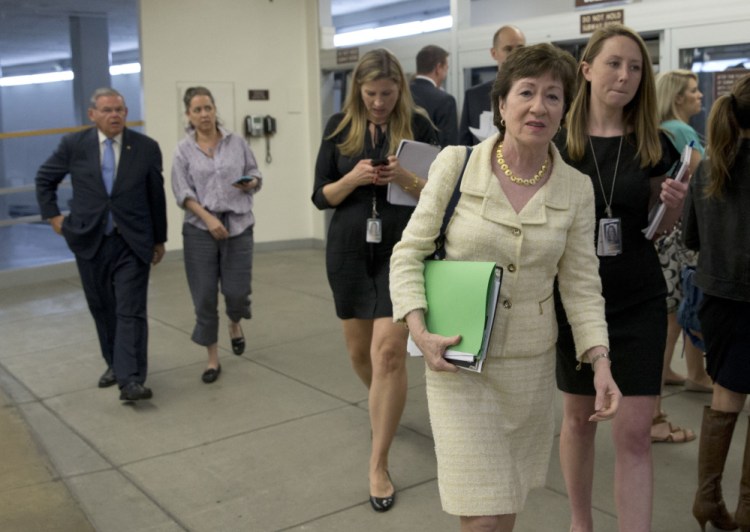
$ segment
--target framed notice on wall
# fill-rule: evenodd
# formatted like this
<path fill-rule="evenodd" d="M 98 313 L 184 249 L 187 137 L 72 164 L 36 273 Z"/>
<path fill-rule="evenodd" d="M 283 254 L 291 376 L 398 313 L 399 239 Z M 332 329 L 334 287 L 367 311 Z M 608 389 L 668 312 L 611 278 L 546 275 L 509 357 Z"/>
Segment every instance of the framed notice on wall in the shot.
<path fill-rule="evenodd" d="M 713 93 L 714 101 L 719 97 L 730 93 L 735 82 L 742 77 L 746 76 L 749 71 L 745 69 L 732 69 L 714 73 Z"/>
<path fill-rule="evenodd" d="M 575 8 L 601 7 L 605 7 L 626 4 L 636 2 L 640 0 L 575 0 Z"/>
<path fill-rule="evenodd" d="M 590 13 L 580 15 L 580 33 L 584 34 L 588 34 L 592 33 L 598 29 L 611 24 L 624 24 L 624 9 L 610 11 Z"/>

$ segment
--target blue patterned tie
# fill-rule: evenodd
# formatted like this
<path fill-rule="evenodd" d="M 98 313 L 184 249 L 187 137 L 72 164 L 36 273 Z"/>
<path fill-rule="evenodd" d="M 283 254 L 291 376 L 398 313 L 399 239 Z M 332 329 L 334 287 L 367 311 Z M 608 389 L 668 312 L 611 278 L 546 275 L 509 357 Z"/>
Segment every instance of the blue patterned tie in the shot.
<path fill-rule="evenodd" d="M 113 146 L 113 140 L 109 138 L 105 140 L 105 145 L 102 160 L 102 175 L 104 184 L 108 195 L 111 195 L 112 188 L 115 175 L 115 160 Z M 113 229 L 113 221 L 111 211 L 108 211 L 107 217 L 107 221 L 105 229 L 105 234 L 109 235 Z"/>

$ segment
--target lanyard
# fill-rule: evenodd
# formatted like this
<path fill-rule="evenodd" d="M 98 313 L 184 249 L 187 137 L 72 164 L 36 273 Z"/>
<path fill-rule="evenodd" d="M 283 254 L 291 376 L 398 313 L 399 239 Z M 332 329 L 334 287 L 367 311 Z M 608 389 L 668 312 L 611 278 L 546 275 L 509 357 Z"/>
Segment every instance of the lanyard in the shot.
<path fill-rule="evenodd" d="M 598 179 L 602 193 L 606 208 L 605 211 L 607 217 L 612 219 L 612 210 L 611 208 L 618 169 L 621 151 L 624 135 L 621 136 L 618 151 L 612 184 L 609 196 L 609 198 L 607 198 L 603 185 L 595 151 L 591 139 L 590 134 L 588 138 L 590 145 Z"/>

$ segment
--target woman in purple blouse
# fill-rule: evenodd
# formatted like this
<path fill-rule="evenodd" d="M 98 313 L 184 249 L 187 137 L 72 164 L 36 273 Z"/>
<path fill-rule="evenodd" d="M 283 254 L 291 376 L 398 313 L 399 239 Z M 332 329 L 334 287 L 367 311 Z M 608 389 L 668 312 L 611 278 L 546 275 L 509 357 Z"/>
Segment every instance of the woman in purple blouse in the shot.
<path fill-rule="evenodd" d="M 186 136 L 177 146 L 172 167 L 172 188 L 178 205 L 185 210 L 183 230 L 185 268 L 196 315 L 196 323 L 191 337 L 194 342 L 208 349 L 208 365 L 202 376 L 203 383 L 213 383 L 222 371 L 218 356 L 218 286 L 224 296 L 232 349 L 235 355 L 242 355 L 245 349 L 245 339 L 239 320 L 251 318 L 250 304 L 254 217 L 253 212 L 254 195 L 261 189 L 262 178 L 254 156 L 244 139 L 234 134 L 218 124 L 215 102 L 211 92 L 204 87 L 192 87 L 186 90 L 184 97 L 185 112 L 189 123 Z"/>

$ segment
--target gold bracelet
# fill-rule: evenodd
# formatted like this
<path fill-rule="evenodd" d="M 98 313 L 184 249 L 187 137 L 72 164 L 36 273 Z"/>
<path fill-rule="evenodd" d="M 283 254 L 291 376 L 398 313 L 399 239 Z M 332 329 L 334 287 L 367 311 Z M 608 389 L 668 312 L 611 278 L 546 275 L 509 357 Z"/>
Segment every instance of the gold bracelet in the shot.
<path fill-rule="evenodd" d="M 412 179 L 412 183 L 408 186 L 405 186 L 401 185 L 401 187 L 404 191 L 408 192 L 410 191 L 417 190 L 419 185 L 419 179 L 416 175 L 412 173 L 411 175 Z"/>
<path fill-rule="evenodd" d="M 602 358 L 606 358 L 610 363 L 610 367 L 611 365 L 611 360 L 608 353 L 606 352 L 601 352 L 593 357 L 590 361 L 590 366 L 591 364 L 592 371 L 595 371 L 594 366 L 597 361 Z"/>

